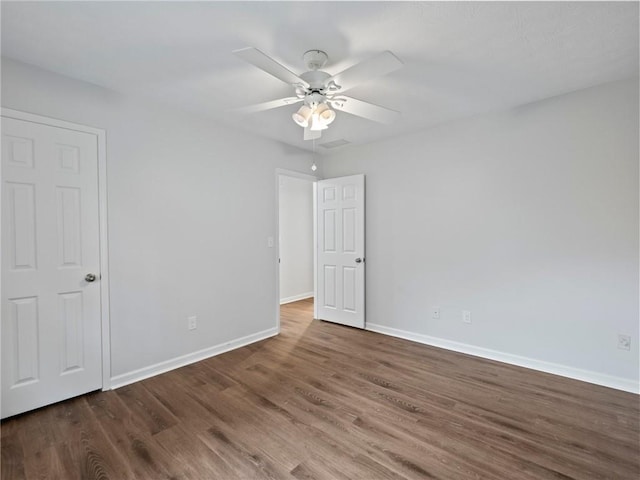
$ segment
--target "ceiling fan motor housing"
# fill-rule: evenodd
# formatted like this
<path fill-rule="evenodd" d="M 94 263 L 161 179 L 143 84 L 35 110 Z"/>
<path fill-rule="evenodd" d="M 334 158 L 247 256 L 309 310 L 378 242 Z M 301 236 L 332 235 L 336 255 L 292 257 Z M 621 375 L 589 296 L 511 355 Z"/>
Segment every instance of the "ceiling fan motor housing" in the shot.
<path fill-rule="evenodd" d="M 320 91 L 324 90 L 326 87 L 326 81 L 332 76 L 325 72 L 317 70 L 311 70 L 300 75 L 300 77 L 307 82 L 310 86 L 308 90 L 313 91 L 315 90 Z"/>

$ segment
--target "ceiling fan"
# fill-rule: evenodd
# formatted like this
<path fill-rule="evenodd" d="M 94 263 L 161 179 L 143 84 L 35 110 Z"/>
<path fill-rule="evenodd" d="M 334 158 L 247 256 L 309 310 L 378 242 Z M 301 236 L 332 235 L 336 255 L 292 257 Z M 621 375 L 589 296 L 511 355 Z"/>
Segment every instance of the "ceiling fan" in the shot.
<path fill-rule="evenodd" d="M 390 123 L 398 116 L 399 112 L 343 95 L 344 92 L 374 77 L 387 74 L 400 68 L 403 64 L 390 50 L 382 52 L 335 75 L 320 70 L 326 63 L 329 56 L 322 50 L 310 50 L 304 53 L 303 59 L 308 71 L 297 75 L 278 62 L 254 47 L 248 47 L 233 51 L 235 55 L 295 88 L 295 96 L 288 97 L 235 109 L 239 113 L 253 113 L 303 102 L 302 106 L 292 115 L 294 121 L 304 129 L 304 141 L 320 138 L 322 130 L 326 129 L 336 116 L 334 109 L 381 123 Z"/>

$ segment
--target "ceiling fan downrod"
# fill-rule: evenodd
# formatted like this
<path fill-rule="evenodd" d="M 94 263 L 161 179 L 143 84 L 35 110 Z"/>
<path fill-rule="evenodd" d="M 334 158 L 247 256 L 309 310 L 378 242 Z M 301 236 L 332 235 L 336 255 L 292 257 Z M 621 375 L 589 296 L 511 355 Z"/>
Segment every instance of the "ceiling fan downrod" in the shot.
<path fill-rule="evenodd" d="M 328 60 L 328 55 L 323 51 L 316 49 L 312 49 L 314 50 L 309 50 L 303 54 L 303 60 L 305 64 L 308 69 L 313 71 L 318 70 L 324 66 Z"/>

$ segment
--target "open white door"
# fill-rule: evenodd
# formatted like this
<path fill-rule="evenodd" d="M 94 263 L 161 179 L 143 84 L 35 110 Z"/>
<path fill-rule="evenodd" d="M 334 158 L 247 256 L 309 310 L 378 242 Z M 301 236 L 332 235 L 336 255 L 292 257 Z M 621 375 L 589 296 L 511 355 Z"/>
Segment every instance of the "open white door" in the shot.
<path fill-rule="evenodd" d="M 358 328 L 365 328 L 365 228 L 364 221 L 365 215 L 364 174 L 317 181 L 317 214 L 317 318 Z"/>
<path fill-rule="evenodd" d="M 98 135 L 11 118 L 2 117 L 2 124 L 2 351 L 2 418 L 10 416 L 91 391 L 102 388 L 102 362 L 99 211 L 98 190 Z"/>

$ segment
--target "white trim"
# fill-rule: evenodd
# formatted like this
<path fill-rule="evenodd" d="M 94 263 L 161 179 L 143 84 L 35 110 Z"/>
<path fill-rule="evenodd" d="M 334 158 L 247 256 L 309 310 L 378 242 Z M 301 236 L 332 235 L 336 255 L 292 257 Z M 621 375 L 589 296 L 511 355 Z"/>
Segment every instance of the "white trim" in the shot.
<path fill-rule="evenodd" d="M 102 341 L 102 352 L 103 364 L 102 368 L 103 380 L 102 390 L 105 391 L 111 389 L 111 360 L 110 337 L 110 289 L 109 266 L 108 229 L 108 204 L 106 148 L 106 133 L 103 131 L 98 137 L 98 164 L 99 215 L 100 223 L 99 227 L 100 233 L 100 264 L 101 294 Z"/>
<path fill-rule="evenodd" d="M 318 318 L 318 302 L 314 300 L 317 296 L 317 269 L 318 251 L 317 224 L 317 180 L 313 184 L 313 294 L 314 298 L 313 307 L 313 317 L 314 319 Z"/>
<path fill-rule="evenodd" d="M 313 298 L 314 296 L 314 292 L 312 291 L 288 297 L 282 298 L 280 301 L 280 305 L 290 303 L 309 298 Z"/>
<path fill-rule="evenodd" d="M 279 247 L 280 249 L 279 234 L 279 215 L 280 193 L 280 176 L 282 175 L 311 181 L 314 186 L 314 198 L 315 196 L 315 184 L 320 178 L 316 176 L 295 171 L 279 168 L 275 168 L 275 233 L 274 237 L 275 246 L 275 250 L 276 280 L 275 278 L 276 292 L 275 300 L 276 308 L 276 325 L 277 333 L 280 333 L 280 306 L 282 302 L 280 298 L 280 265 L 279 260 L 280 256 Z M 314 218 L 314 249 L 315 247 L 315 216 Z M 315 280 L 315 254 L 314 252 L 314 278 Z M 315 297 L 316 288 L 314 279 L 314 289 L 313 296 Z M 315 302 L 314 307 L 315 310 Z"/>
<path fill-rule="evenodd" d="M 4 117 L 92 134 L 97 136 L 98 169 L 99 234 L 100 240 L 100 280 L 102 356 L 102 389 L 107 390 L 111 389 L 110 382 L 111 370 L 109 288 L 108 263 L 108 229 L 107 206 L 107 176 L 106 131 L 102 129 L 74 123 L 58 119 L 2 107 L 0 116 Z"/>
<path fill-rule="evenodd" d="M 367 323 L 365 329 L 371 331 L 420 343 L 461 353 L 544 372 L 637 394 L 640 394 L 640 381 L 618 377 L 591 371 L 516 355 L 440 338 L 411 332 L 371 323 Z"/>
<path fill-rule="evenodd" d="M 94 134 L 99 137 L 105 135 L 105 131 L 106 130 L 90 126 L 70 122 L 51 117 L 25 112 L 4 107 L 1 107 L 1 115 L 4 117 L 36 123 L 88 133 Z"/>
<path fill-rule="evenodd" d="M 111 387 L 115 389 L 191 364 L 265 339 L 275 336 L 279 333 L 276 328 L 272 328 L 266 330 L 194 352 L 139 369 L 112 377 L 111 380 Z"/>
<path fill-rule="evenodd" d="M 280 168 L 276 168 L 276 176 L 281 175 L 307 180 L 311 182 L 315 182 L 322 179 L 316 175 L 303 173 L 297 171 Z"/>

